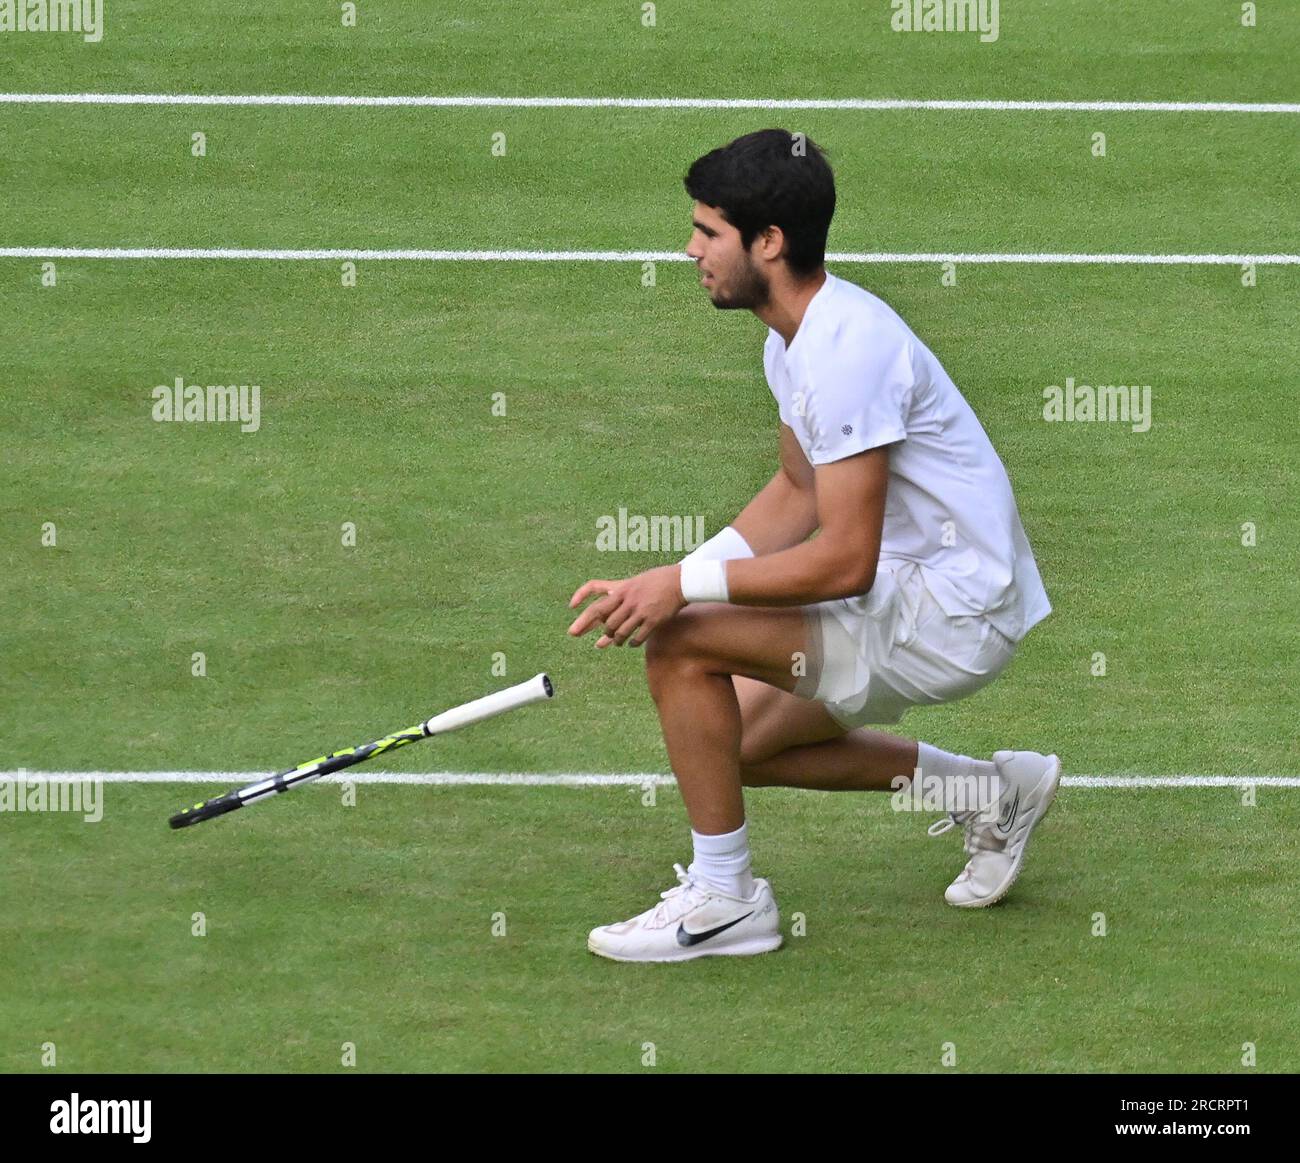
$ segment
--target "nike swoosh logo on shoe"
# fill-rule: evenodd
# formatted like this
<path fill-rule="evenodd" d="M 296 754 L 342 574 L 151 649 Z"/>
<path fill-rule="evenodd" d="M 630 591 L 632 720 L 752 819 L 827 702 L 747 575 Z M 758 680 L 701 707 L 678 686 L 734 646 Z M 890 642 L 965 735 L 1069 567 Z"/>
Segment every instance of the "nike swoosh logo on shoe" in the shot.
<path fill-rule="evenodd" d="M 1018 788 L 1014 799 L 997 823 L 996 828 L 1001 834 L 1006 835 L 1010 833 L 1020 802 L 1020 791 Z"/>
<path fill-rule="evenodd" d="M 689 947 L 700 943 L 721 933 L 753 915 L 751 911 L 731 921 L 710 930 L 699 933 L 691 933 L 685 929 L 684 922 L 680 924 L 676 936 L 679 944 L 684 947 Z"/>

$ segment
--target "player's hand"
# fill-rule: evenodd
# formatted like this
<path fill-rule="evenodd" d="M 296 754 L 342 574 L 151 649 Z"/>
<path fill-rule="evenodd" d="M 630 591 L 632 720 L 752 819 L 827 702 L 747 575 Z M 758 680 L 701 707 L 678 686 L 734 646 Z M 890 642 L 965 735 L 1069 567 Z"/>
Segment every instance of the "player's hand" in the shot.
<path fill-rule="evenodd" d="M 568 633 L 577 638 L 596 625 L 601 624 L 605 633 L 595 644 L 599 649 L 611 645 L 641 646 L 655 628 L 672 617 L 686 604 L 681 592 L 679 564 L 655 568 L 623 581 L 590 580 L 578 589 L 570 600 L 570 608 L 575 608 L 593 594 L 605 595 L 587 607 L 569 627 Z"/>

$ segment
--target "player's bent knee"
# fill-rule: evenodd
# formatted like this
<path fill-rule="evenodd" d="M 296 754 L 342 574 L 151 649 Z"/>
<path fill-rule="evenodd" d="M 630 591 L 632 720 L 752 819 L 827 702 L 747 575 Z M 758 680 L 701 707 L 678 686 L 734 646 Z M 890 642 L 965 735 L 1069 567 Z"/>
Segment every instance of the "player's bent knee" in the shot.
<path fill-rule="evenodd" d="M 653 656 L 647 655 L 646 662 L 647 683 L 652 699 L 657 703 L 676 686 L 695 677 L 709 674 L 709 665 L 690 653 L 664 653 Z"/>
<path fill-rule="evenodd" d="M 648 688 L 652 697 L 657 703 L 673 684 L 694 674 L 710 674 L 717 663 L 705 646 L 703 637 L 709 606 L 685 608 L 671 619 L 655 629 L 645 643 L 645 658 Z"/>
<path fill-rule="evenodd" d="M 689 656 L 697 653 L 697 640 L 702 621 L 708 617 L 707 607 L 692 607 L 688 606 L 655 629 L 645 642 L 645 656 L 648 665 Z"/>

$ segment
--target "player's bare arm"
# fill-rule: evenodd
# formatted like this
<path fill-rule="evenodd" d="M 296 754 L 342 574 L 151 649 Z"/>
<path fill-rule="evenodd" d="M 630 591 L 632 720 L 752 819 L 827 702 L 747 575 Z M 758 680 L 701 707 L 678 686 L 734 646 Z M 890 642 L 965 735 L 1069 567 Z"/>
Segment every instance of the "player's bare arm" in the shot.
<path fill-rule="evenodd" d="M 686 603 L 681 593 L 678 565 L 657 568 L 623 581 L 590 579 L 570 599 L 570 608 L 575 608 L 593 594 L 605 595 L 582 613 L 569 628 L 569 635 L 580 636 L 597 624 L 617 633 L 605 633 L 596 643 L 598 649 L 617 644 L 642 645 L 655 626 L 674 615 Z M 816 490 L 813 470 L 788 425 L 780 424 L 780 464 L 774 476 L 744 509 L 733 525 L 755 553 L 775 552 L 802 543 L 818 526 Z"/>
<path fill-rule="evenodd" d="M 788 425 L 780 424 L 780 465 L 773 477 L 743 510 L 732 525 L 757 555 L 773 553 L 803 543 L 818 527 L 817 502 L 814 471 L 803 452 L 792 429 Z"/>
<path fill-rule="evenodd" d="M 815 480 L 814 499 L 818 536 L 773 554 L 725 562 L 729 603 L 740 605 L 773 606 L 802 605 L 863 594 L 870 590 L 877 569 L 889 471 L 889 446 L 875 448 L 813 470 Z"/>
<path fill-rule="evenodd" d="M 782 425 L 782 466 L 736 521 L 736 528 L 760 556 L 726 563 L 730 602 L 741 605 L 795 606 L 868 592 L 874 578 L 878 559 L 888 473 L 888 448 L 878 448 L 814 470 L 786 426 Z M 571 625 L 569 633 L 579 637 L 598 623 L 606 630 L 596 645 L 642 645 L 651 632 L 687 604 L 681 590 L 680 565 L 656 568 L 621 582 L 591 579 L 576 591 L 569 605 L 574 608 L 592 594 L 604 594 Z M 817 538 L 806 540 L 815 529 L 822 530 Z"/>

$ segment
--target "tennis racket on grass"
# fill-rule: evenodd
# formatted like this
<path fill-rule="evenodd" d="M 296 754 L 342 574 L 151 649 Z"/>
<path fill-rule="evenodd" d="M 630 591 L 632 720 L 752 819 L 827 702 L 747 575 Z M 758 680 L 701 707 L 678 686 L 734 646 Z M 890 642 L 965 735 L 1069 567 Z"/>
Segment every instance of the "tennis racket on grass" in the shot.
<path fill-rule="evenodd" d="M 442 712 L 415 726 L 363 745 L 314 759 L 180 811 L 170 818 L 170 828 L 178 829 L 234 811 L 246 805 L 365 761 L 376 755 L 434 735 L 446 733 L 523 706 L 552 698 L 555 690 L 548 676 L 542 672 L 527 681 Z"/>

